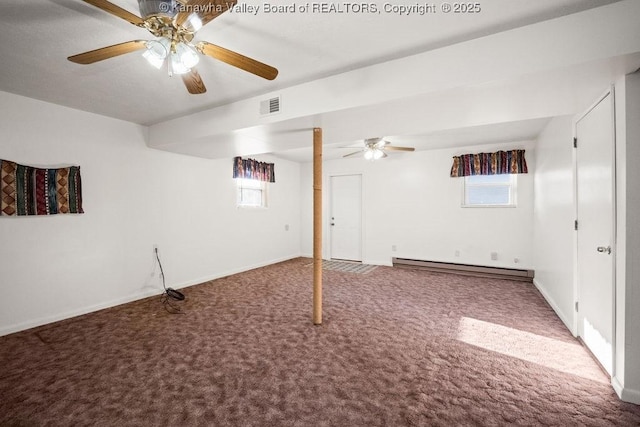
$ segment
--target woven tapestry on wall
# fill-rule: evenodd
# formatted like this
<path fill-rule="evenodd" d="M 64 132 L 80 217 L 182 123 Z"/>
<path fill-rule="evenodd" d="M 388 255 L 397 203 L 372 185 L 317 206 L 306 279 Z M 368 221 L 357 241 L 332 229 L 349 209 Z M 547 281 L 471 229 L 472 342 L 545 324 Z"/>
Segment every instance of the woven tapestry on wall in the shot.
<path fill-rule="evenodd" d="M 78 213 L 83 213 L 82 204 L 80 166 L 75 166 L 60 168 L 39 168 L 21 165 L 14 162 L 0 159 L 0 216 L 44 215 Z"/>
<path fill-rule="evenodd" d="M 233 178 L 240 178 L 257 180 L 269 182 L 275 182 L 275 172 L 274 163 L 266 163 L 251 159 L 243 159 L 240 157 L 234 157 L 233 174 Z"/>
<path fill-rule="evenodd" d="M 500 151 L 493 153 L 485 153 L 469 154 L 458 156 L 454 156 L 450 176 L 453 177 L 460 177 L 478 175 L 518 174 L 528 173 L 527 165 L 525 157 L 525 150 L 512 150 L 508 151 Z"/>

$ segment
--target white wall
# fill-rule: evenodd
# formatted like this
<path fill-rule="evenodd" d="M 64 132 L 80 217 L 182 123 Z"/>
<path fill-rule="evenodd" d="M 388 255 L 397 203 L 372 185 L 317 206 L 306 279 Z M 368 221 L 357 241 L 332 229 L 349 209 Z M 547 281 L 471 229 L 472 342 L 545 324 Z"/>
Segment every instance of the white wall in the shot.
<path fill-rule="evenodd" d="M 640 223 L 637 218 L 640 210 L 640 171 L 636 165 L 640 156 L 640 89 L 640 74 L 636 73 L 621 78 L 616 83 L 616 180 L 617 224 L 616 247 L 616 361 L 613 382 L 614 387 L 623 400 L 640 404 L 640 333 L 640 275 Z"/>
<path fill-rule="evenodd" d="M 529 268 L 533 266 L 531 253 L 533 198 L 533 174 L 535 162 L 531 143 L 505 144 L 391 154 L 388 158 L 373 162 L 366 161 L 360 157 L 327 161 L 323 163 L 324 211 L 324 257 L 329 259 L 328 223 L 328 182 L 331 175 L 358 173 L 363 174 L 363 262 L 390 266 L 392 256 L 407 258 L 517 268 Z M 518 208 L 461 208 L 463 178 L 449 178 L 453 155 L 512 148 L 526 148 L 530 174 L 518 175 Z M 301 177 L 302 223 L 301 247 L 303 254 L 310 256 L 312 251 L 312 164 L 303 164 Z M 489 254 L 493 251 L 498 252 L 498 261 L 492 261 Z M 397 245 L 397 252 L 392 252 L 392 245 Z M 460 257 L 455 256 L 455 250 L 460 250 Z M 518 257 L 519 263 L 513 261 Z"/>
<path fill-rule="evenodd" d="M 145 127 L 0 92 L 0 158 L 35 166 L 58 166 L 77 164 L 81 166 L 85 214 L 42 217 L 0 217 L 0 335 L 158 293 L 162 290 L 153 256 L 153 245 L 158 244 L 168 286 L 181 287 L 299 255 L 300 229 L 299 204 L 299 164 L 275 158 L 277 183 L 270 185 L 270 205 L 268 209 L 236 209 L 236 186 L 232 177 L 232 159 L 208 160 L 153 150 L 145 146 Z"/>
<path fill-rule="evenodd" d="M 572 146 L 573 128 L 572 116 L 565 116 L 552 119 L 539 136 L 536 143 L 535 156 L 536 170 L 534 184 L 535 200 L 533 212 L 533 263 L 535 267 L 535 284 L 568 328 L 572 331 L 575 311 L 573 307 L 574 295 L 573 285 L 574 277 L 574 237 L 573 222 L 575 218 L 573 176 L 573 150 Z"/>
<path fill-rule="evenodd" d="M 640 255 L 640 222 L 636 220 L 640 207 L 640 170 L 636 167 L 640 153 L 640 73 L 619 78 L 615 85 L 616 135 L 616 201 L 617 205 L 616 262 L 616 347 L 614 375 L 612 382 L 615 390 L 623 400 L 640 404 L 640 336 L 637 332 L 640 328 Z M 573 276 L 574 251 L 571 224 L 574 219 L 573 178 L 573 156 L 570 143 L 572 136 L 572 124 L 570 116 L 553 119 L 539 137 L 536 146 L 536 164 L 533 250 L 536 273 L 535 283 L 569 329 L 573 331 L 574 301 Z"/>

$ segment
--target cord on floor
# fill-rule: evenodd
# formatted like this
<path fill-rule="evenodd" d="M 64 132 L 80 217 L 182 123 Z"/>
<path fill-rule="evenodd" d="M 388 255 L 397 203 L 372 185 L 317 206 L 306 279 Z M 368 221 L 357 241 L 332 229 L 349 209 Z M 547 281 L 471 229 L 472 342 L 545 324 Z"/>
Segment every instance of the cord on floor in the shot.
<path fill-rule="evenodd" d="M 165 277 L 162 265 L 159 256 L 157 247 L 154 249 L 157 261 L 160 268 L 160 273 L 162 278 L 162 282 L 164 290 L 163 294 L 161 296 L 161 301 L 165 310 L 166 311 L 171 314 L 186 314 L 181 307 L 172 302 L 171 300 L 178 301 L 184 301 L 185 297 L 183 293 L 179 291 L 175 290 L 171 288 L 167 288 L 165 282 Z"/>

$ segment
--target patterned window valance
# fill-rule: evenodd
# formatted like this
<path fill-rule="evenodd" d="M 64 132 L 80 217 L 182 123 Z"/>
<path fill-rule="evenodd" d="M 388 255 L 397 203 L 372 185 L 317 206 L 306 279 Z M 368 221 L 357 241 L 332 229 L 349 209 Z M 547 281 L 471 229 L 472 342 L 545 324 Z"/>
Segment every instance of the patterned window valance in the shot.
<path fill-rule="evenodd" d="M 511 150 L 509 151 L 500 151 L 493 153 L 489 153 L 467 154 L 453 157 L 453 162 L 450 177 L 459 177 L 475 175 L 519 174 L 528 173 L 525 157 L 525 150 Z"/>
<path fill-rule="evenodd" d="M 23 215 L 44 215 L 78 213 L 84 213 L 82 206 L 80 166 L 51 169 L 47 169 L 25 166 L 9 161 L 0 159 L 0 215 L 10 216 Z"/>
<path fill-rule="evenodd" d="M 269 182 L 275 182 L 275 172 L 274 163 L 266 163 L 251 159 L 243 159 L 240 157 L 234 157 L 233 174 L 233 178 L 241 178 L 257 180 Z"/>

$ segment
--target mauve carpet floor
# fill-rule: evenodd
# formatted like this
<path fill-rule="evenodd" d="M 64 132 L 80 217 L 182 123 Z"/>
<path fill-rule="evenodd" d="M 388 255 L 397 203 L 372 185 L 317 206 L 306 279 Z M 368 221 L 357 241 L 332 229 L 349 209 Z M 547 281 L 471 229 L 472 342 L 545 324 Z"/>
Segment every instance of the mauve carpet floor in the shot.
<path fill-rule="evenodd" d="M 185 289 L 184 315 L 169 315 L 155 297 L 0 338 L 0 426 L 371 426 L 544 425 L 573 426 L 640 425 L 640 407 L 619 401 L 606 378 L 531 284 L 381 267 L 367 274 L 324 271 L 324 325 L 311 325 L 312 266 L 302 257 Z"/>

